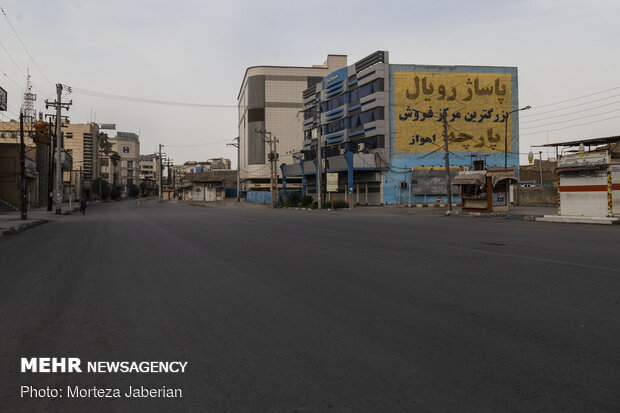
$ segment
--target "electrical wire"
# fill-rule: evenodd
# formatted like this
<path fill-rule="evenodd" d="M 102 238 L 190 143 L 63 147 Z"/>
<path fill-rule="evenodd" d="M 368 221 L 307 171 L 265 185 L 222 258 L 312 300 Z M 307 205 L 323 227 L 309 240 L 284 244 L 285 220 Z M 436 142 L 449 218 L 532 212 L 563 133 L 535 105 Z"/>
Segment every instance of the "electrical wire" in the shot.
<path fill-rule="evenodd" d="M 49 80 L 30 53 L 28 49 L 15 29 L 3 8 L 1 7 L 0 6 L 0 10 L 4 16 L 15 35 L 23 47 L 30 59 L 41 74 L 48 83 L 53 86 L 52 82 Z"/>
<path fill-rule="evenodd" d="M 594 117 L 616 112 L 620 111 L 620 109 L 616 109 L 610 111 L 579 117 L 564 121 L 550 123 L 541 125 L 524 127 L 520 129 L 534 129 L 549 126 L 567 123 L 582 119 Z"/>
<path fill-rule="evenodd" d="M 590 94 L 584 95 L 555 102 L 537 106 L 536 109 L 541 108 L 552 106 L 558 104 L 565 103 L 571 101 L 573 101 L 587 97 L 598 95 L 604 93 L 611 91 L 620 89 L 620 85 L 616 87 L 597 92 Z"/>
<path fill-rule="evenodd" d="M 526 124 L 533 123 L 545 120 L 553 119 L 566 116 L 577 114 L 600 108 L 609 106 L 620 103 L 620 101 L 617 101 L 609 103 L 606 104 L 593 107 L 581 110 L 563 114 L 560 114 L 543 118 L 532 120 L 521 121 L 518 123 L 522 124 Z"/>
<path fill-rule="evenodd" d="M 165 145 L 166 148 L 173 148 L 188 147 L 207 146 L 219 144 L 224 143 L 230 143 L 230 140 L 222 140 L 224 141 L 219 141 L 207 143 L 198 144 L 178 145 Z"/>
<path fill-rule="evenodd" d="M 108 93 L 78 88 L 66 85 L 62 85 L 71 93 L 75 93 L 93 97 L 128 101 L 140 103 L 156 104 L 174 106 L 192 107 L 215 108 L 238 108 L 238 105 L 212 104 L 173 101 L 136 97 Z"/>
<path fill-rule="evenodd" d="M 620 94 L 615 94 L 617 95 L 612 95 L 607 97 L 594 100 L 564 107 L 534 114 L 526 114 L 520 116 L 523 118 L 528 118 L 559 111 L 573 108 L 578 107 L 592 103 L 594 103 L 605 100 L 620 96 Z"/>
<path fill-rule="evenodd" d="M 575 127 L 588 125 L 608 120 L 620 118 L 620 116 L 613 116 L 615 117 L 611 117 L 594 121 L 575 125 L 573 125 L 561 128 L 552 129 L 535 132 L 530 132 L 521 134 L 519 134 L 524 136 L 537 134 L 556 131 L 568 129 Z"/>

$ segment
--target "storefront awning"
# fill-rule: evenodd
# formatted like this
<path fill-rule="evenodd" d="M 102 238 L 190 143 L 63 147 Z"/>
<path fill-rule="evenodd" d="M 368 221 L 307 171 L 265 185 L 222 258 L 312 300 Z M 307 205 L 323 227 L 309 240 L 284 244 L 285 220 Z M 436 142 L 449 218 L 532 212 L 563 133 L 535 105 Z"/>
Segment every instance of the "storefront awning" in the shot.
<path fill-rule="evenodd" d="M 508 180 L 512 181 L 517 182 L 517 178 L 515 173 L 512 171 L 509 171 L 505 172 L 494 172 L 491 174 L 492 182 L 493 187 L 495 187 L 497 183 L 504 180 Z"/>
<path fill-rule="evenodd" d="M 453 185 L 478 185 L 482 186 L 486 185 L 486 171 L 478 171 L 474 172 L 468 172 L 460 174 L 454 177 L 451 183 Z"/>

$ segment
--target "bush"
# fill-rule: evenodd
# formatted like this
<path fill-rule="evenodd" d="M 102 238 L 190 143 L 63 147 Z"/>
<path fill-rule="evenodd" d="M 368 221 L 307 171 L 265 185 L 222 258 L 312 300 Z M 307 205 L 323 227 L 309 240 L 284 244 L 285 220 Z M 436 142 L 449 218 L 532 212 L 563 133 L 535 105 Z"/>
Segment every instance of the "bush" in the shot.
<path fill-rule="evenodd" d="M 300 202 L 300 206 L 306 208 L 312 206 L 313 202 L 313 200 L 312 196 L 308 195 L 305 195 L 301 197 Z"/>
<path fill-rule="evenodd" d="M 113 200 L 117 200 L 120 198 L 121 194 L 121 192 L 116 188 L 115 188 L 111 190 L 110 195 L 111 199 Z"/>

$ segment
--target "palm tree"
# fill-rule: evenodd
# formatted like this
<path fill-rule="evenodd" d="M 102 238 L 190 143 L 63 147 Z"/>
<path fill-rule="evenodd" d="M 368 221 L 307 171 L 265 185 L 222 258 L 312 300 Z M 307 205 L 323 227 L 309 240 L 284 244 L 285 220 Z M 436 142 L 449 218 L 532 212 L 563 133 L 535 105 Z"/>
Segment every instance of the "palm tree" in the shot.
<path fill-rule="evenodd" d="M 116 171 L 116 167 L 120 161 L 121 157 L 117 152 L 113 152 L 110 156 L 110 161 L 114 167 L 113 180 L 113 188 L 116 188 L 116 177 L 117 175 Z"/>
<path fill-rule="evenodd" d="M 97 135 L 97 140 L 101 151 L 102 151 L 107 155 L 111 152 L 113 144 L 109 141 L 109 136 L 104 132 L 99 132 Z"/>

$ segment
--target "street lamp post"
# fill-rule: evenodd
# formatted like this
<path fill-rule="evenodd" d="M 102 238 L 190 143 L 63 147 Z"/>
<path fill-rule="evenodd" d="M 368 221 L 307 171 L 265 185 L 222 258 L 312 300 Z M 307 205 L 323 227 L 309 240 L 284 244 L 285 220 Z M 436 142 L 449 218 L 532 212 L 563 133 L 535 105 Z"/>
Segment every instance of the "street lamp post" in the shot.
<path fill-rule="evenodd" d="M 512 113 L 520 111 L 527 110 L 531 108 L 532 107 L 528 105 L 528 106 L 518 109 L 513 110 L 507 113 L 507 117 L 505 121 L 505 169 L 507 169 L 507 164 L 508 144 L 508 121 Z"/>

